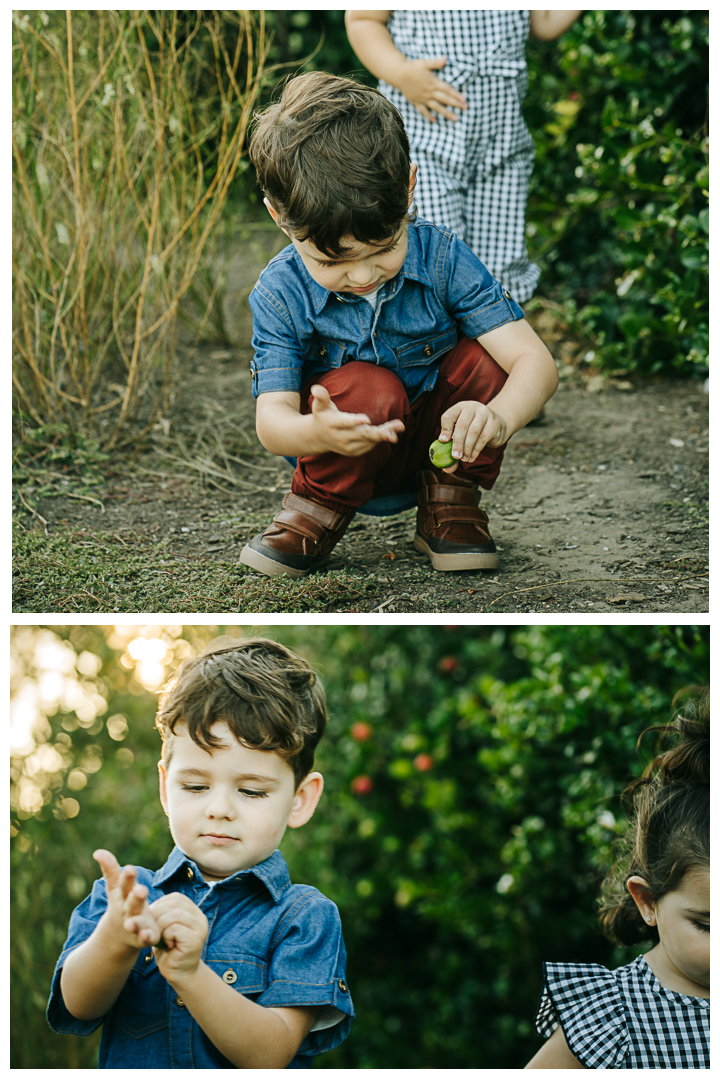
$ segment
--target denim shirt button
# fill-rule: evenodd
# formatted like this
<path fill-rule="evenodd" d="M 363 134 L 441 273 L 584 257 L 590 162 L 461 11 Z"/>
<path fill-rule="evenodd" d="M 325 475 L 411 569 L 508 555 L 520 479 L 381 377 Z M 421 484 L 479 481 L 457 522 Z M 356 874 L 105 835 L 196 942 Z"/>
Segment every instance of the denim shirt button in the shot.
<path fill-rule="evenodd" d="M 144 959 L 146 964 L 151 962 L 152 958 L 152 953 L 147 953 L 149 954 L 146 954 Z"/>
<path fill-rule="evenodd" d="M 320 347 L 319 353 L 320 357 L 325 358 L 327 355 L 327 349 L 324 345 Z"/>
<path fill-rule="evenodd" d="M 193 873 L 192 869 L 189 866 L 187 869 L 187 875 L 189 879 L 193 879 Z"/>
<path fill-rule="evenodd" d="M 346 983 L 344 979 L 340 979 L 338 983 L 339 988 L 343 993 L 347 993 L 348 992 L 348 988 Z"/>
<path fill-rule="evenodd" d="M 504 297 L 509 301 L 513 300 L 510 294 L 507 290 L 503 290 Z"/>
<path fill-rule="evenodd" d="M 423 354 L 428 357 L 432 355 L 433 351 L 432 346 L 428 344 L 428 345 L 425 346 L 423 350 Z"/>
<path fill-rule="evenodd" d="M 176 996 L 175 1003 L 178 1007 L 182 1008 L 186 1007 L 182 999 L 178 996 Z"/>
<path fill-rule="evenodd" d="M 228 970 L 223 973 L 222 978 L 225 983 L 230 984 L 234 984 L 237 980 L 238 976 L 233 970 Z"/>

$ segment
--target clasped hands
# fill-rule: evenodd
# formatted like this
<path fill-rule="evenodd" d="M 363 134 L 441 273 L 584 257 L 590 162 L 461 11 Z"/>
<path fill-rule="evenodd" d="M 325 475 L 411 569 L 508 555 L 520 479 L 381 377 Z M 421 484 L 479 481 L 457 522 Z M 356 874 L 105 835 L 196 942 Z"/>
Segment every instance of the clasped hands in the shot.
<path fill-rule="evenodd" d="M 99 849 L 92 854 L 105 874 L 108 902 L 107 915 L 109 923 L 123 944 L 139 950 L 153 945 L 155 958 L 161 974 L 174 986 L 197 970 L 208 931 L 207 918 L 200 908 L 183 893 L 168 893 L 149 905 L 147 901 L 148 887 L 137 883 L 136 867 L 128 866 L 121 869 L 114 855 L 107 850 Z M 164 947 L 157 947 L 162 940 Z"/>
<path fill-rule="evenodd" d="M 341 412 L 332 401 L 329 393 L 324 386 L 317 384 L 312 387 L 312 416 L 323 452 L 334 452 L 348 457 L 360 456 L 370 451 L 379 442 L 397 443 L 399 434 L 405 429 L 401 420 L 391 420 L 377 426 L 372 425 L 367 415 Z M 505 419 L 486 405 L 476 401 L 464 401 L 451 406 L 442 414 L 440 440 L 446 442 L 452 439 L 455 464 L 443 471 L 453 473 L 462 462 L 473 462 L 486 445 L 495 447 L 503 445 L 509 438 Z"/>

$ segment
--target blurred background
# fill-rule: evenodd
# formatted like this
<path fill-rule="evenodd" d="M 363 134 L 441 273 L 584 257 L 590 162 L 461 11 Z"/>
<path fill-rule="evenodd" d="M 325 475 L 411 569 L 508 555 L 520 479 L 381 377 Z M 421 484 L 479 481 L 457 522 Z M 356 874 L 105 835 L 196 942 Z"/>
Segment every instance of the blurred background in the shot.
<path fill-rule="evenodd" d="M 348 953 L 348 980 L 358 1014 L 350 1036 L 340 1048 L 315 1060 L 318 1068 L 520 1068 L 540 1045 L 533 1026 L 544 960 L 598 962 L 612 967 L 629 962 L 639 950 L 614 948 L 600 936 L 596 923 L 596 897 L 614 838 L 623 825 L 620 792 L 653 752 L 653 736 L 638 754 L 636 742 L 644 727 L 669 720 L 672 697 L 685 686 L 709 681 L 709 628 L 705 626 L 194 626 L 142 624 L 114 626 L 17 626 L 12 629 L 11 814 L 12 977 L 11 1068 L 96 1068 L 100 1032 L 86 1039 L 52 1034 L 44 1017 L 52 973 L 66 936 L 69 915 L 101 874 L 90 853 L 100 845 L 113 851 L 120 861 L 156 869 L 164 863 L 173 845 L 156 790 L 160 738 L 153 725 L 158 691 L 184 660 L 219 635 L 272 637 L 305 656 L 323 678 L 331 721 L 316 758 L 327 786 L 312 823 L 287 833 L 282 846 L 294 881 L 315 885 L 339 905 Z"/>

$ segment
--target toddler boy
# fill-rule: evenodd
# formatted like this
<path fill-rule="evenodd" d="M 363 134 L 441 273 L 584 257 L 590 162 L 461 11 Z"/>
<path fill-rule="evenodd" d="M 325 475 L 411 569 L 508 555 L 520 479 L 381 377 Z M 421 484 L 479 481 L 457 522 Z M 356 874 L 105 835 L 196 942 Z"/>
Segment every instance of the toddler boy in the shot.
<path fill-rule="evenodd" d="M 49 1025 L 59 1032 L 87 1036 L 103 1023 L 99 1062 L 100 1068 L 309 1068 L 315 1055 L 338 1046 L 348 1034 L 353 1008 L 345 976 L 345 951 L 337 907 L 313 887 L 291 884 L 285 861 L 277 849 L 286 827 L 297 828 L 310 820 L 323 790 L 323 777 L 312 769 L 315 749 L 327 722 L 324 690 L 308 664 L 281 644 L 261 638 L 231 643 L 221 639 L 204 654 L 184 664 L 161 698 L 156 722 L 163 739 L 159 794 L 176 847 L 158 872 L 129 866 L 121 870 L 114 856 L 101 848 L 93 854 L 106 875 L 71 916 L 69 934 L 56 968 L 48 1010 Z"/>
<path fill-rule="evenodd" d="M 264 270 L 250 295 L 254 329 L 252 372 L 259 440 L 272 453 L 297 459 L 291 490 L 271 525 L 242 548 L 241 561 L 266 574 L 305 575 L 325 563 L 359 507 L 374 498 L 406 492 L 417 484 L 418 517 L 414 544 L 438 570 L 493 568 L 499 563 L 477 487 L 493 487 L 508 438 L 536 415 L 558 386 L 554 359 L 526 322 L 520 307 L 454 233 L 410 215 L 416 173 L 400 114 L 379 92 L 353 81 L 314 71 L 289 81 L 279 102 L 261 112 L 249 148 L 268 211 L 292 242 Z M 430 464 L 427 447 L 438 437 L 452 444 L 453 466 L 441 470 Z"/>

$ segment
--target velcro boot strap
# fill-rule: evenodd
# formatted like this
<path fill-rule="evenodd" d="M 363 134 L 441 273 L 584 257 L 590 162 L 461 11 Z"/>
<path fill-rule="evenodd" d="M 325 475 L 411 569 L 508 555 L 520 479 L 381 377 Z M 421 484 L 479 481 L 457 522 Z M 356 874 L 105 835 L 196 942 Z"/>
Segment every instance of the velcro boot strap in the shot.
<path fill-rule="evenodd" d="M 437 484 L 419 488 L 418 495 L 418 504 L 423 505 L 438 503 L 446 503 L 458 506 L 478 507 L 480 499 L 480 494 L 476 487 L 465 487 Z"/>

